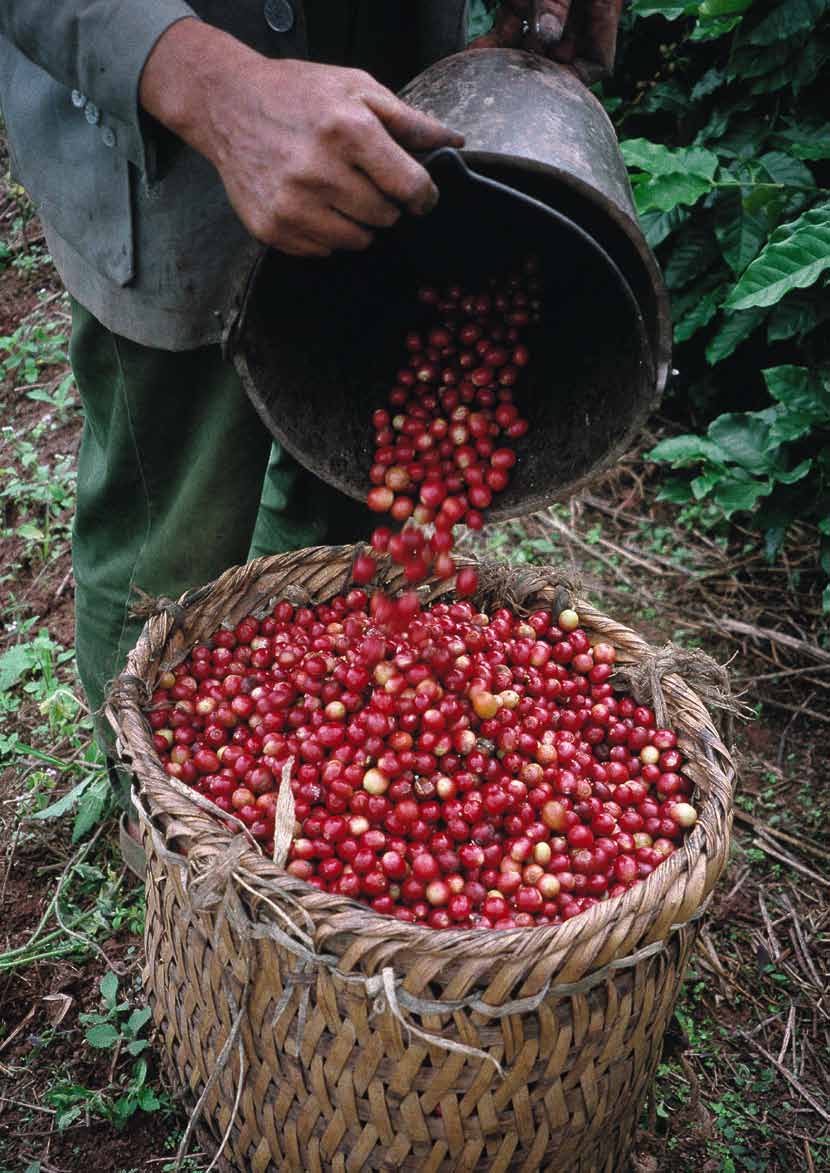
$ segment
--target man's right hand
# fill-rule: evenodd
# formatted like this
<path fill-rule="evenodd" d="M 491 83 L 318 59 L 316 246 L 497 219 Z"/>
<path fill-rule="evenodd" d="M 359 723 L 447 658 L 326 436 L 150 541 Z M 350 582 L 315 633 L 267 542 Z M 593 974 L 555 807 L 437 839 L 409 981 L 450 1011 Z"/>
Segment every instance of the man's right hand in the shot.
<path fill-rule="evenodd" d="M 428 213 L 439 195 L 427 171 L 408 153 L 462 145 L 464 138 L 401 101 L 390 91 L 361 71 L 294 60 L 269 60 L 219 30 L 190 18 L 172 25 L 158 41 L 144 68 L 139 95 L 143 107 L 216 165 L 233 206 L 246 228 L 259 240 L 289 254 L 299 256 L 326 256 L 336 249 L 363 249 L 372 242 L 374 229 L 392 226 L 403 210 L 416 215 Z"/>

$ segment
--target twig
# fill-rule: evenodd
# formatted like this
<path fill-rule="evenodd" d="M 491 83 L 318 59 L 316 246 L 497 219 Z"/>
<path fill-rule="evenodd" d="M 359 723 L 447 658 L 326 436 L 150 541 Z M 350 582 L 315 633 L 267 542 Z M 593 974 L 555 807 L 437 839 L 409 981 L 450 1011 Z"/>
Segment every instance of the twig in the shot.
<path fill-rule="evenodd" d="M 572 542 L 579 548 L 586 552 L 590 557 L 598 560 L 610 568 L 616 577 L 627 584 L 633 590 L 637 590 L 636 585 L 616 564 L 593 545 L 584 540 L 577 535 L 563 522 L 551 514 L 549 518 L 550 525 L 568 541 Z"/>
<path fill-rule="evenodd" d="M 2 887 L 0 890 L 0 907 L 3 904 L 9 877 L 11 873 L 18 840 L 22 828 L 22 824 L 18 823 L 15 829 L 10 847 L 8 862 L 4 874 Z"/>
<path fill-rule="evenodd" d="M 754 675 L 752 679 L 756 683 L 760 681 L 774 680 L 782 678 L 814 673 L 830 672 L 830 663 L 823 664 L 784 669 L 776 672 L 758 675 Z M 824 686 L 827 687 L 827 682 L 824 682 Z"/>
<path fill-rule="evenodd" d="M 768 641 L 801 655 L 810 657 L 823 663 L 830 664 L 830 653 L 821 648 L 816 644 L 790 636 L 774 629 L 764 628 L 726 617 L 717 617 L 712 615 L 713 622 L 720 628 L 726 631 L 747 636 L 757 640 Z"/>
<path fill-rule="evenodd" d="M 793 713 L 797 716 L 803 715 L 808 717 L 823 724 L 830 725 L 830 717 L 808 708 L 803 705 L 799 706 L 792 705 L 760 694 L 756 699 L 762 703 L 781 710 Z"/>
<path fill-rule="evenodd" d="M 35 1014 L 35 1007 L 33 1004 L 27 1013 L 24 1017 L 5 1039 L 0 1044 L 0 1054 L 11 1042 L 23 1029 L 31 1020 Z"/>
<path fill-rule="evenodd" d="M 736 821 L 747 824 L 757 833 L 769 838 L 780 840 L 806 853 L 823 860 L 830 860 L 830 852 L 806 838 L 798 838 L 765 823 L 738 807 L 734 808 L 734 816 Z"/>
<path fill-rule="evenodd" d="M 56 602 L 59 599 L 66 587 L 72 576 L 72 569 L 71 566 L 61 581 L 53 597 Z"/>
<path fill-rule="evenodd" d="M 780 960 L 782 951 L 770 920 L 762 890 L 758 891 L 758 901 L 767 935 L 767 940 L 771 950 L 771 959 L 776 963 Z"/>
<path fill-rule="evenodd" d="M 0 1103 L 8 1103 L 28 1109 L 36 1110 L 49 1115 L 55 1115 L 56 1110 L 48 1108 L 29 1102 L 21 1101 L 8 1097 L 0 1096 Z"/>
<path fill-rule="evenodd" d="M 830 881 L 800 863 L 787 853 L 777 853 L 767 841 L 758 835 L 753 841 L 753 845 L 758 847 L 771 857 L 793 868 L 822 886 L 830 888 Z"/>
<path fill-rule="evenodd" d="M 795 1020 L 795 1005 L 791 1002 L 784 1036 L 778 1057 L 778 1062 L 782 1063 L 792 1036 L 793 1027 Z"/>
<path fill-rule="evenodd" d="M 737 1033 L 747 1040 L 750 1044 L 754 1048 L 783 1075 L 787 1081 L 811 1106 L 820 1117 L 830 1124 L 830 1115 L 812 1095 L 787 1068 L 759 1043 L 746 1032 L 740 1028 L 736 1028 Z"/>
<path fill-rule="evenodd" d="M 811 1151 L 810 1144 L 805 1136 L 803 1140 L 808 1173 L 815 1173 L 815 1167 Z"/>

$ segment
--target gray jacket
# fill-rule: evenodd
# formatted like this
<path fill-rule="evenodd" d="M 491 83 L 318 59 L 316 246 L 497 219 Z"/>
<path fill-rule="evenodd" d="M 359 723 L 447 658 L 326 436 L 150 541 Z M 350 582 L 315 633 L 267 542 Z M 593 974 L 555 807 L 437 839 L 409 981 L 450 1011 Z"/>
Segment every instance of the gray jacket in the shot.
<path fill-rule="evenodd" d="M 167 349 L 186 349 L 218 340 L 228 293 L 258 249 L 229 206 L 221 181 L 212 166 L 139 110 L 137 95 L 142 68 L 157 39 L 173 22 L 194 15 L 229 32 L 270 57 L 307 57 L 306 16 L 302 0 L 115 0 L 1 0 L 0 5 L 0 104 L 5 119 L 13 172 L 29 192 L 41 216 L 52 256 L 68 290 L 110 329 L 140 343 Z M 465 44 L 466 0 L 407 0 L 417 5 L 417 35 L 403 46 L 410 74 Z"/>

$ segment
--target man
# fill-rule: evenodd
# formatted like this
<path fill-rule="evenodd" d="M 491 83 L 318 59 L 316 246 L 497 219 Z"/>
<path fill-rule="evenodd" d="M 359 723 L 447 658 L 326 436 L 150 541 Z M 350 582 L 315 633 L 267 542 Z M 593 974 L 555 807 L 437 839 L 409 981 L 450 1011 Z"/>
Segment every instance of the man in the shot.
<path fill-rule="evenodd" d="M 0 10 L 0 95 L 14 171 L 35 200 L 55 263 L 73 299 L 71 360 L 85 410 L 73 542 L 78 670 L 93 713 L 137 634 L 126 608 L 135 588 L 172 597 L 251 555 L 355 537 L 361 522 L 354 509 L 272 445 L 218 346 L 227 294 L 252 261 L 259 241 L 292 256 L 323 258 L 336 249 L 362 249 L 402 215 L 427 215 L 439 194 L 413 153 L 462 144 L 461 136 L 402 103 L 392 91 L 427 64 L 466 45 L 467 4 L 459 0 L 88 0 L 3 0 Z M 498 7 L 493 31 L 481 44 L 529 45 L 571 61 L 588 77 L 611 64 L 620 0 L 573 0 L 540 0 L 533 20 L 529 0 L 513 0 Z"/>

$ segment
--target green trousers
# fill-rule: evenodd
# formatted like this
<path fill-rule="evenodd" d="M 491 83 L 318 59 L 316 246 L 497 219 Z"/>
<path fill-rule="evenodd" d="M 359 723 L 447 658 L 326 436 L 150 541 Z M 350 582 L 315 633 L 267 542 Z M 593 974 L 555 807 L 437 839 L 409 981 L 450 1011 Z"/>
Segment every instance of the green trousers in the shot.
<path fill-rule="evenodd" d="M 184 352 L 167 352 L 135 344 L 111 333 L 80 305 L 72 303 L 71 360 L 85 415 L 78 465 L 76 514 L 73 535 L 73 561 L 76 590 L 76 647 L 78 671 L 92 711 L 99 713 L 108 683 L 120 670 L 142 626 L 128 614 L 137 587 L 151 595 L 177 596 L 212 579 L 228 567 L 258 556 L 326 542 L 355 541 L 370 532 L 369 512 L 320 481 L 274 443 L 248 401 L 235 370 L 215 346 Z M 105 749 L 109 731 L 99 719 L 97 727 Z"/>

